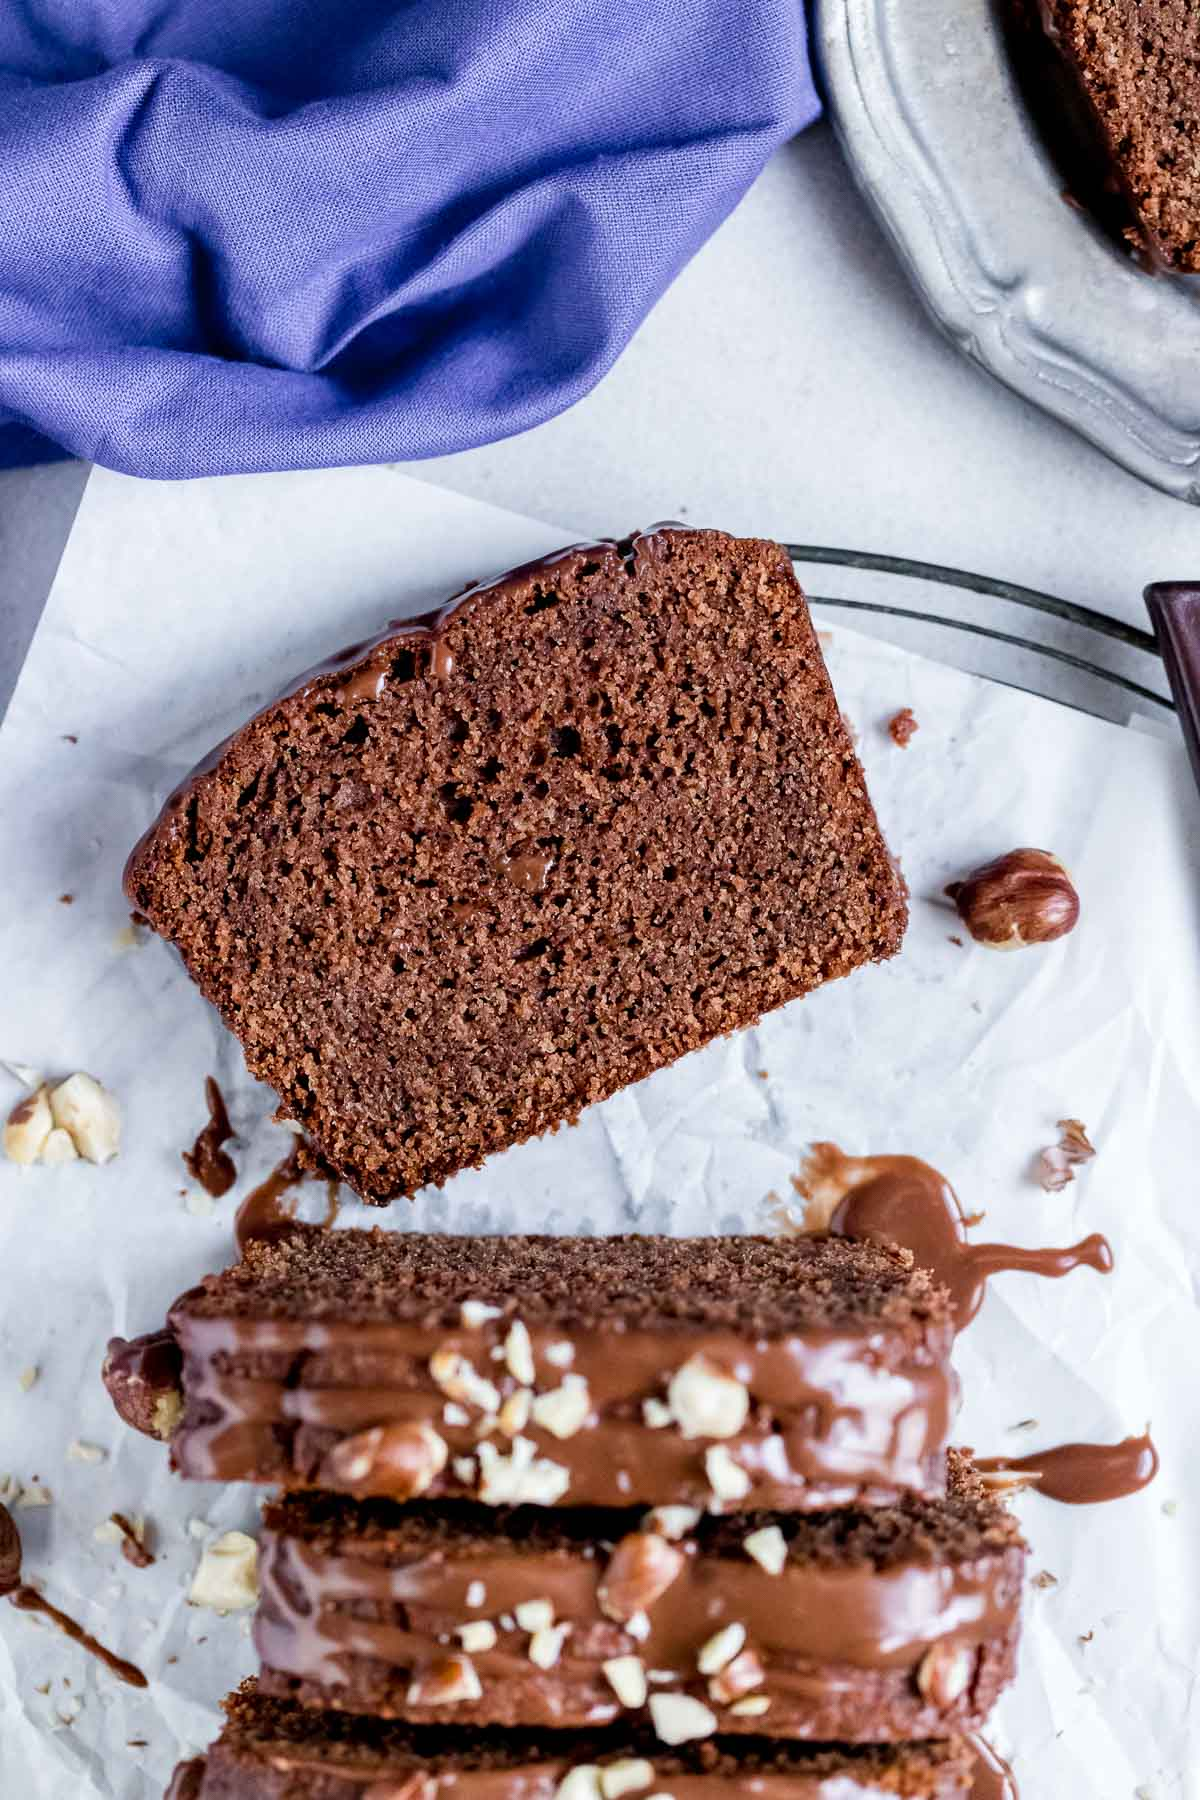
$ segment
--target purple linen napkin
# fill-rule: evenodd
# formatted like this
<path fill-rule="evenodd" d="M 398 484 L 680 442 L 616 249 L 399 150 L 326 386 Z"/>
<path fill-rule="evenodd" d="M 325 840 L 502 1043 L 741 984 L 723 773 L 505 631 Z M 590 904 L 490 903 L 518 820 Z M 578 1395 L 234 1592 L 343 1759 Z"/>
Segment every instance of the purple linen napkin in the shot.
<path fill-rule="evenodd" d="M 78 456 L 143 476 L 164 477 L 426 457 L 481 444 L 530 427 L 573 404 L 603 375 L 666 286 L 739 200 L 774 148 L 817 116 L 801 0 L 86 0 L 7 0 L 0 10 L 0 418 L 13 453 L 30 460 L 33 433 Z"/>

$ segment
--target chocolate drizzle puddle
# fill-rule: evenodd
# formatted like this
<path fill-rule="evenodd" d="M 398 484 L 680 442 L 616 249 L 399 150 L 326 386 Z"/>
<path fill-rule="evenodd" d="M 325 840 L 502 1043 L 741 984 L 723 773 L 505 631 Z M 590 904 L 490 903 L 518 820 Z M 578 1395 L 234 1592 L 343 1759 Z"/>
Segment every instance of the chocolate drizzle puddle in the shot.
<path fill-rule="evenodd" d="M 792 1178 L 794 1188 L 806 1201 L 807 1228 L 904 1247 L 950 1291 L 959 1331 L 978 1313 L 990 1276 L 1004 1271 L 1024 1271 L 1055 1280 L 1085 1265 L 1106 1274 L 1114 1267 L 1111 1245 L 1098 1233 L 1063 1248 L 1028 1249 L 1000 1243 L 971 1244 L 966 1237 L 966 1220 L 952 1186 L 940 1172 L 918 1158 L 904 1155 L 849 1156 L 833 1143 L 816 1143 L 801 1174 Z"/>
<path fill-rule="evenodd" d="M 210 1076 L 205 1079 L 205 1095 L 210 1119 L 198 1135 L 192 1148 L 182 1153 L 182 1158 L 191 1176 L 214 1198 L 222 1197 L 233 1185 L 236 1179 L 236 1166 L 221 1146 L 235 1137 L 229 1118 L 222 1093 L 215 1079 Z"/>
<path fill-rule="evenodd" d="M 272 1241 L 289 1232 L 296 1223 L 296 1203 L 284 1205 L 284 1196 L 307 1179 L 326 1179 L 328 1187 L 327 1209 L 319 1224 L 324 1229 L 332 1228 L 340 1209 L 337 1180 L 330 1177 L 320 1158 L 306 1140 L 297 1139 L 295 1145 L 264 1181 L 251 1191 L 240 1204 L 235 1219 L 235 1239 L 240 1253 L 253 1241 Z"/>
<path fill-rule="evenodd" d="M 976 1766 L 969 1800 L 1020 1800 L 1014 1773 L 1009 1765 L 991 1746 L 978 1736 L 972 1735 L 967 1739 L 976 1757 Z"/>
<path fill-rule="evenodd" d="M 1016 1458 L 994 1457 L 975 1460 L 977 1469 L 982 1473 L 1029 1474 L 1038 1492 L 1048 1499 L 1071 1505 L 1101 1504 L 1123 1498 L 1144 1489 L 1158 1474 L 1159 1458 L 1148 1431 L 1140 1436 L 1127 1438 L 1115 1445 L 1070 1443 Z"/>
<path fill-rule="evenodd" d="M 133 1687 L 147 1688 L 147 1679 L 139 1669 L 102 1645 L 74 1620 L 52 1604 L 36 1589 L 21 1581 L 21 1545 L 18 1531 L 7 1509 L 0 1505 L 0 1594 L 6 1594 L 11 1604 L 20 1611 L 40 1615 L 51 1621 L 70 1639 L 96 1658 L 116 1677 Z"/>

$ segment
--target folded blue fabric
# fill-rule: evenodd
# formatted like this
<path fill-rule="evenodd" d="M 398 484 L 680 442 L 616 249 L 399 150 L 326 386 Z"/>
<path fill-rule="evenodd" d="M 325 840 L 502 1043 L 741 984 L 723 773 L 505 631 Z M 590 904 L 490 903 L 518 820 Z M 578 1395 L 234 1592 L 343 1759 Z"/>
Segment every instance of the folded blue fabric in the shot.
<path fill-rule="evenodd" d="M 775 147 L 816 117 L 801 0 L 87 0 L 5 0 L 0 9 L 0 417 L 28 456 L 31 432 L 107 466 L 155 478 L 418 458 L 478 445 L 530 427 L 567 407 L 594 386 L 675 274 L 737 202 Z"/>

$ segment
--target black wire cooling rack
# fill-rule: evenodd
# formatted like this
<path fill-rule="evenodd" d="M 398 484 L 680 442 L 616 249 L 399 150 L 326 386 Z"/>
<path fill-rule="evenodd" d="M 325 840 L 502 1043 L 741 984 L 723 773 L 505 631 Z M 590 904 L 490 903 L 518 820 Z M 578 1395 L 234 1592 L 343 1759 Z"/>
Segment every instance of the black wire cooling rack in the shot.
<path fill-rule="evenodd" d="M 872 615 L 872 632 L 1002 683 L 1036 693 L 1094 715 L 1125 723 L 1133 712 L 1163 717 L 1175 711 L 1154 634 L 1087 606 L 1003 580 L 955 568 L 883 554 L 790 543 L 786 547 L 812 605 Z M 814 571 L 839 570 L 838 593 L 824 592 L 830 578 Z"/>

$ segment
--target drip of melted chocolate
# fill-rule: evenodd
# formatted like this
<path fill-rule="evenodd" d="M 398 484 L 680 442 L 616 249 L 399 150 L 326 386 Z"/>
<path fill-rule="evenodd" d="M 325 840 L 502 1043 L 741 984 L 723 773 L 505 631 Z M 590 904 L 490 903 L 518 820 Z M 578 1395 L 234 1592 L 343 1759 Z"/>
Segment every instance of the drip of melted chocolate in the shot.
<path fill-rule="evenodd" d="M 1031 1475 L 1038 1492 L 1048 1499 L 1071 1505 L 1105 1504 L 1140 1491 L 1154 1479 L 1160 1466 L 1157 1452 L 1148 1432 L 1138 1437 L 1129 1437 L 1115 1445 L 1069 1443 L 1017 1458 L 994 1457 L 976 1460 L 976 1466 L 981 1473 L 1006 1472 Z"/>
<path fill-rule="evenodd" d="M 972 1735 L 968 1740 L 976 1757 L 976 1766 L 969 1800 L 1020 1800 L 1014 1774 L 1008 1763 L 982 1738 Z"/>
<path fill-rule="evenodd" d="M 198 1135 L 191 1149 L 181 1154 L 191 1176 L 214 1198 L 222 1197 L 233 1185 L 236 1179 L 236 1167 L 222 1146 L 234 1136 L 222 1093 L 215 1079 L 209 1075 L 205 1082 L 205 1094 L 210 1120 Z"/>
<path fill-rule="evenodd" d="M 369 664 L 355 672 L 333 690 L 333 697 L 343 705 L 349 705 L 362 701 L 379 699 L 386 684 L 387 670 Z"/>
<path fill-rule="evenodd" d="M 954 1190 L 942 1174 L 916 1157 L 897 1155 L 851 1157 L 829 1142 L 816 1144 L 802 1176 L 793 1178 L 793 1186 L 811 1202 L 835 1200 L 825 1228 L 834 1234 L 902 1246 L 950 1292 L 959 1331 L 978 1313 L 990 1276 L 1003 1271 L 1022 1271 L 1057 1279 L 1084 1265 L 1106 1274 L 1113 1268 L 1112 1249 L 1105 1238 L 1094 1233 L 1072 1247 L 1033 1249 L 998 1243 L 972 1244 L 966 1239 L 966 1221 Z"/>
<path fill-rule="evenodd" d="M 40 1615 L 51 1621 L 70 1639 L 96 1658 L 115 1676 L 133 1687 L 144 1688 L 148 1686 L 147 1679 L 137 1667 L 121 1658 L 101 1644 L 75 1621 L 49 1602 L 34 1588 L 21 1581 L 21 1545 L 18 1531 L 7 1509 L 0 1505 L 0 1594 L 6 1594 L 13 1606 L 21 1611 Z"/>
<path fill-rule="evenodd" d="M 244 1252 L 249 1242 L 274 1240 L 290 1231 L 295 1222 L 294 1207 L 286 1207 L 282 1204 L 284 1196 L 305 1179 L 308 1172 L 303 1161 L 303 1145 L 299 1140 L 262 1183 L 251 1191 L 239 1205 L 235 1220 L 235 1238 L 239 1252 Z"/>
<path fill-rule="evenodd" d="M 436 680 L 445 681 L 449 679 L 454 669 L 454 656 L 443 636 L 435 635 L 431 644 L 429 668 L 430 675 Z"/>
<path fill-rule="evenodd" d="M 272 1241 L 291 1231 L 296 1223 L 296 1202 L 284 1205 L 284 1196 L 307 1179 L 327 1177 L 327 1210 L 319 1223 L 322 1229 L 332 1229 L 340 1210 L 338 1180 L 328 1177 L 327 1170 L 318 1157 L 318 1166 L 314 1167 L 312 1148 L 300 1138 L 287 1155 L 261 1184 L 250 1192 L 240 1204 L 235 1219 L 235 1238 L 240 1253 L 253 1241 Z"/>

